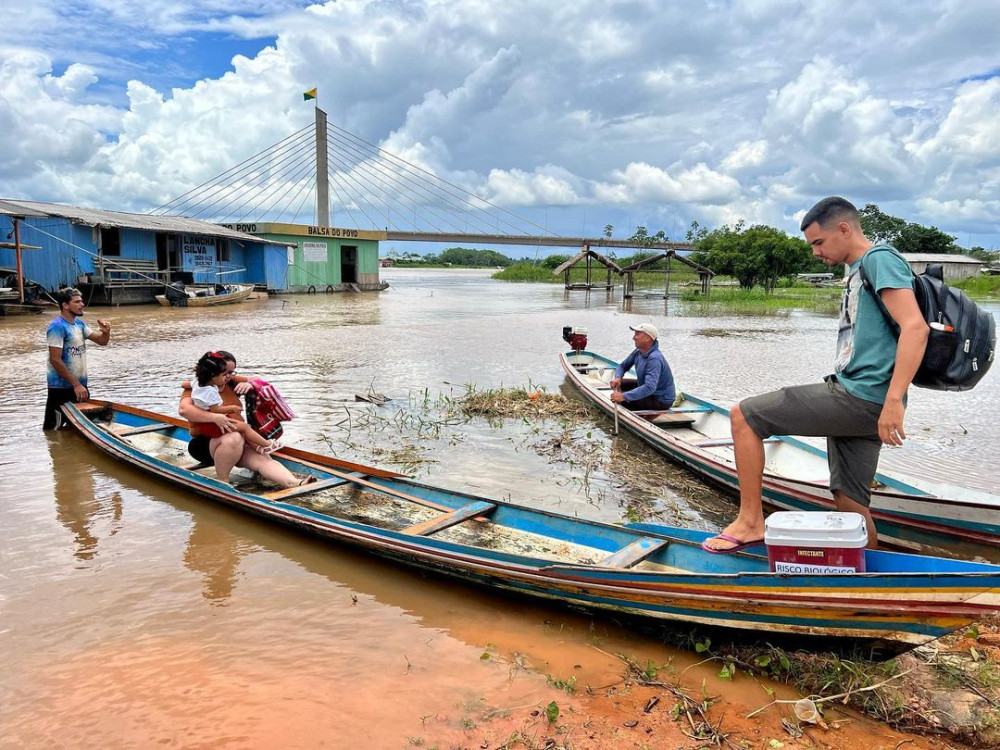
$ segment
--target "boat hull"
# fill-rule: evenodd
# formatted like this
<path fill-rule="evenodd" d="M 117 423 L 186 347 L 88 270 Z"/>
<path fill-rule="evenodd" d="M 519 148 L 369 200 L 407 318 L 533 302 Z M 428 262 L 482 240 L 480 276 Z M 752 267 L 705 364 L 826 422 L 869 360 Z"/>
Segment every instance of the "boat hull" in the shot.
<path fill-rule="evenodd" d="M 240 303 L 250 298 L 254 293 L 254 286 L 250 284 L 233 284 L 226 287 L 231 290 L 223 294 L 214 293 L 202 296 L 188 296 L 186 300 L 181 300 L 181 306 L 190 307 L 208 307 Z M 171 302 L 166 295 L 156 295 L 155 299 L 161 306 L 172 306 Z"/>
<path fill-rule="evenodd" d="M 389 471 L 288 448 L 274 456 L 297 475 L 316 477 L 316 483 L 288 489 L 269 487 L 253 477 L 239 477 L 234 486 L 216 480 L 213 469 L 194 468 L 186 454 L 187 424 L 171 417 L 108 402 L 65 405 L 67 418 L 85 438 L 109 455 L 169 483 L 227 505 L 401 563 L 497 589 L 599 611 L 622 613 L 655 619 L 776 634 L 866 639 L 897 651 L 926 642 L 972 622 L 1000 606 L 1000 567 L 904 554 L 869 552 L 868 573 L 800 576 L 771 573 L 762 548 L 732 555 L 710 555 L 699 548 L 707 532 L 646 525 L 620 526 L 592 522 L 416 482 Z"/>
<path fill-rule="evenodd" d="M 877 488 L 872 491 L 870 509 L 882 541 L 898 547 L 920 550 L 927 546 L 968 542 L 1000 549 L 1000 495 L 974 490 L 936 486 L 926 482 L 881 472 L 876 475 Z M 619 424 L 674 461 L 684 465 L 710 481 L 738 495 L 738 482 L 727 408 L 685 393 L 683 403 L 670 411 L 679 415 L 688 414 L 694 422 L 681 426 L 659 426 L 646 417 L 620 407 L 616 411 Z M 763 500 L 779 509 L 812 511 L 836 509 L 830 488 L 826 451 L 790 436 L 775 436 L 765 444 L 766 465 L 763 480 Z M 618 362 L 589 351 L 563 353 L 559 360 L 569 379 L 586 400 L 614 418 L 616 409 L 610 399 L 609 381 Z"/>

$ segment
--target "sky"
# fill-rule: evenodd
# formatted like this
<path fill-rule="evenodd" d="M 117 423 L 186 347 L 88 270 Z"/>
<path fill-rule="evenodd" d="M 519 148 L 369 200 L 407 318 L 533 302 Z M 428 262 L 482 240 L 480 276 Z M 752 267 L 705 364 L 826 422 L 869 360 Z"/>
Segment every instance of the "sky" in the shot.
<path fill-rule="evenodd" d="M 301 95 L 315 86 L 331 123 L 555 234 L 599 237 L 608 223 L 621 238 L 642 226 L 681 241 L 692 220 L 710 228 L 743 220 L 796 233 L 803 212 L 823 196 L 834 195 L 955 235 L 959 245 L 1000 249 L 1000 5 L 993 0 L 661 2 L 646 0 L 350 0 L 312 4 L 283 0 L 0 0 L 6 32 L 0 38 L 0 196 L 143 213 L 187 192 L 311 124 L 315 110 Z"/>

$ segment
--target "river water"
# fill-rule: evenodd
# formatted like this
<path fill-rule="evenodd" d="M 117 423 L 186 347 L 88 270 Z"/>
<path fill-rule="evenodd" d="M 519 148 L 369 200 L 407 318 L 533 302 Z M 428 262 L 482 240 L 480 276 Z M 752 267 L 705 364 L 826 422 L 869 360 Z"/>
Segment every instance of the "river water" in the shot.
<path fill-rule="evenodd" d="M 551 689 L 543 676 L 593 685 L 612 683 L 621 666 L 605 654 L 620 652 L 659 663 L 690 658 L 613 622 L 511 599 L 412 572 L 263 523 L 156 483 L 100 454 L 72 432 L 42 433 L 46 316 L 0 318 L 0 410 L 5 428 L 0 435 L 0 655 L 0 747 L 136 747 L 152 745 L 222 747 L 407 747 L 445 728 L 462 729 L 482 707 L 531 704 Z M 652 320 L 681 390 L 726 403 L 783 385 L 816 381 L 831 367 L 837 323 L 830 315 L 797 312 L 758 316 L 711 315 L 675 300 L 640 298 L 623 305 L 619 293 L 564 291 L 560 286 L 493 282 L 485 272 L 390 269 L 384 274 L 391 288 L 379 294 L 284 297 L 205 311 L 146 307 L 92 308 L 86 316 L 113 322 L 112 343 L 87 348 L 93 395 L 175 414 L 179 383 L 206 349 L 233 351 L 241 372 L 259 374 L 277 385 L 299 415 L 285 430 L 288 444 L 372 463 L 396 462 L 424 480 L 613 523 L 628 517 L 714 529 L 733 514 L 734 505 L 628 436 L 611 437 L 611 423 L 600 417 L 582 427 L 445 419 L 448 402 L 475 387 L 528 386 L 569 393 L 558 363 L 563 325 L 587 326 L 592 349 L 620 359 L 631 349 L 629 325 Z M 1000 376 L 992 373 L 968 395 L 911 390 L 906 447 L 885 452 L 884 464 L 948 474 L 980 486 L 992 485 L 1000 435 Z M 381 409 L 354 402 L 354 394 L 372 389 L 394 399 Z"/>

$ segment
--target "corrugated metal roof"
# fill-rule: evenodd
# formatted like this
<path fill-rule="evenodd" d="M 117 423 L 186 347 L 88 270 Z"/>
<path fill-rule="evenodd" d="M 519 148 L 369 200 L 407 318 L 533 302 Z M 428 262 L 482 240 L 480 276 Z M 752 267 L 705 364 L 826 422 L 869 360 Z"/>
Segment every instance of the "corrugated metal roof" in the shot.
<path fill-rule="evenodd" d="M 946 263 L 973 263 L 982 265 L 983 261 L 961 254 L 953 254 L 945 253 L 941 254 L 929 253 L 903 253 L 903 257 L 909 262 Z"/>
<path fill-rule="evenodd" d="M 44 217 L 48 215 L 46 214 L 31 210 L 8 201 L 0 200 L 0 215 L 26 216 L 39 217 Z"/>
<path fill-rule="evenodd" d="M 66 218 L 73 222 L 90 226 L 99 226 L 220 237 L 285 247 L 288 243 L 270 240 L 230 229 L 214 223 L 183 217 L 140 214 L 76 207 L 50 203 L 31 201 L 0 199 L 0 213 L 11 215 Z"/>

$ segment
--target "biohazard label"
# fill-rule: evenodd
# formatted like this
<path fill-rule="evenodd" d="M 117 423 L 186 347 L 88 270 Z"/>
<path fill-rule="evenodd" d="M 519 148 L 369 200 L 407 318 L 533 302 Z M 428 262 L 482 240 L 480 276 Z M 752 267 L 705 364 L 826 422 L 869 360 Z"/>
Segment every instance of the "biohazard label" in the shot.
<path fill-rule="evenodd" d="M 774 564 L 775 572 L 781 573 L 798 574 L 822 574 L 853 573 L 857 572 L 856 567 L 842 566 L 833 566 L 809 564 L 789 562 L 780 562 L 776 561 Z"/>

